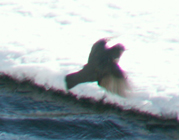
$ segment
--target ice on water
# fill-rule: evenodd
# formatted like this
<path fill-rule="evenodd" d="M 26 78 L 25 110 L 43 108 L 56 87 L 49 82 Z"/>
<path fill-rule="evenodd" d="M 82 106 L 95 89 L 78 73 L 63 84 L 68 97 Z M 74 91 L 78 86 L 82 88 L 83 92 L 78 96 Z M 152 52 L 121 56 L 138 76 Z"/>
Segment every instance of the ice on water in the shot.
<path fill-rule="evenodd" d="M 179 31 L 179 14 L 177 5 L 175 0 L 161 1 L 150 1 L 150 2 L 139 0 L 132 2 L 128 0 L 114 1 L 105 0 L 93 1 L 77 1 L 73 0 L 61 1 L 55 0 L 49 1 L 43 0 L 34 0 L 27 2 L 20 0 L 7 0 L 0 3 L 0 15 L 1 19 L 0 28 L 0 72 L 11 76 L 20 80 L 28 79 L 40 86 L 45 86 L 47 90 L 51 88 L 58 90 L 59 89 L 65 90 L 64 78 L 66 74 L 79 70 L 87 61 L 90 50 L 93 43 L 100 38 L 116 36 L 108 45 L 119 42 L 124 44 L 128 50 L 122 56 L 119 63 L 121 67 L 125 70 L 130 83 L 133 89 L 129 93 L 131 96 L 127 98 L 120 97 L 119 95 L 111 94 L 96 85 L 98 83 L 87 83 L 76 86 L 71 91 L 79 97 L 91 97 L 97 100 L 105 97 L 104 102 L 113 103 L 125 109 L 133 109 L 161 116 L 173 117 L 177 118 L 179 113 L 179 69 L 178 65 L 179 55 L 179 41 L 178 37 Z"/>

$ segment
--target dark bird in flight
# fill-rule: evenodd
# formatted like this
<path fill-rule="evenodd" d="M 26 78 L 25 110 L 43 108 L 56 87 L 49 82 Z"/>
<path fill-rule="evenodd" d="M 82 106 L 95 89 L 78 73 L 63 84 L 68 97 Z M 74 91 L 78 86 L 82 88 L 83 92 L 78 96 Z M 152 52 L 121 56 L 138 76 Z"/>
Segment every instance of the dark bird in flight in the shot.
<path fill-rule="evenodd" d="M 103 87 L 110 92 L 119 94 L 123 96 L 125 96 L 124 90 L 127 86 L 125 75 L 123 71 L 118 64 L 118 61 L 122 54 L 125 50 L 125 47 L 121 44 L 119 43 L 111 47 L 109 47 L 106 45 L 109 40 L 110 39 L 103 38 L 94 43 L 90 52 L 87 64 L 85 64 L 82 70 L 66 75 L 65 79 L 66 83 L 66 87 L 68 90 L 72 88 L 78 84 L 86 82 L 92 82 L 97 81 L 99 85 Z"/>

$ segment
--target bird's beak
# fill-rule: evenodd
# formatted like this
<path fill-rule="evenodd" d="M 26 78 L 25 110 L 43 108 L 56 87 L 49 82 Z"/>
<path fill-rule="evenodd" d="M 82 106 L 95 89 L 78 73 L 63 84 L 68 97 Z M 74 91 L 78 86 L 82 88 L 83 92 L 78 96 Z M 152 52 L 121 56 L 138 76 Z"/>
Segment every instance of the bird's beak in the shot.
<path fill-rule="evenodd" d="M 120 53 L 119 57 L 121 57 L 125 50 L 124 51 L 120 51 Z"/>

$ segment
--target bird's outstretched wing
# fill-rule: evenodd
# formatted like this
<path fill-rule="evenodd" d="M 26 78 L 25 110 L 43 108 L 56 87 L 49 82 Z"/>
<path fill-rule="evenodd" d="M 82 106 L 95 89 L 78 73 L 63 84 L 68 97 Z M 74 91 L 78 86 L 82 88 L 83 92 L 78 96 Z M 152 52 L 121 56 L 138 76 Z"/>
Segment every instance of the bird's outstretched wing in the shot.
<path fill-rule="evenodd" d="M 125 75 L 123 71 L 117 64 L 114 64 L 111 68 L 111 73 L 110 73 L 102 78 L 100 82 L 99 85 L 105 88 L 106 90 L 111 92 L 112 93 L 118 94 L 124 97 L 128 96 L 127 95 L 127 90 L 131 89 L 130 88 L 126 78 L 125 79 Z"/>
<path fill-rule="evenodd" d="M 102 39 L 101 39 L 94 43 L 92 47 L 91 51 L 89 55 L 88 62 L 89 63 L 93 62 L 95 60 L 100 59 L 101 55 L 105 52 L 106 48 L 106 44 L 108 40 L 104 38 Z"/>
<path fill-rule="evenodd" d="M 104 87 L 106 90 L 110 92 L 115 94 L 119 94 L 121 96 L 125 97 L 129 94 L 126 92 L 130 89 L 129 84 L 128 84 L 126 79 L 117 78 L 112 75 L 107 75 L 109 76 L 104 77 L 101 82 L 100 86 Z"/>

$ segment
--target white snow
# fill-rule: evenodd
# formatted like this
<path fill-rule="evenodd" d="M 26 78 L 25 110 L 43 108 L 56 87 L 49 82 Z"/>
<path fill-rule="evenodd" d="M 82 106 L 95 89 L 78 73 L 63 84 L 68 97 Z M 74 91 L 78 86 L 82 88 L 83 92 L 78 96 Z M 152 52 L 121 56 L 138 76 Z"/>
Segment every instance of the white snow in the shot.
<path fill-rule="evenodd" d="M 133 88 L 130 92 L 130 97 L 124 98 L 114 94 L 109 93 L 98 86 L 96 82 L 81 84 L 70 90 L 79 97 L 90 97 L 99 100 L 105 96 L 105 102 L 112 103 L 124 108 L 125 109 L 133 109 L 159 116 L 178 117 L 179 113 L 179 68 L 178 64 L 179 56 L 179 14 L 178 7 L 175 0 L 157 1 L 137 0 L 132 2 L 128 0 L 116 0 L 112 1 L 108 0 L 91 1 L 59 0 L 33 0 L 27 2 L 23 0 L 8 0 L 0 2 L 0 72 L 11 76 L 20 80 L 29 79 L 38 85 L 45 86 L 47 90 L 50 88 L 65 90 L 65 85 L 64 78 L 67 73 L 78 71 L 87 61 L 92 44 L 99 39 L 105 37 L 116 37 L 108 45 L 119 42 L 125 45 L 128 50 L 124 53 L 119 63 L 121 67 L 125 70 L 129 80 Z"/>

